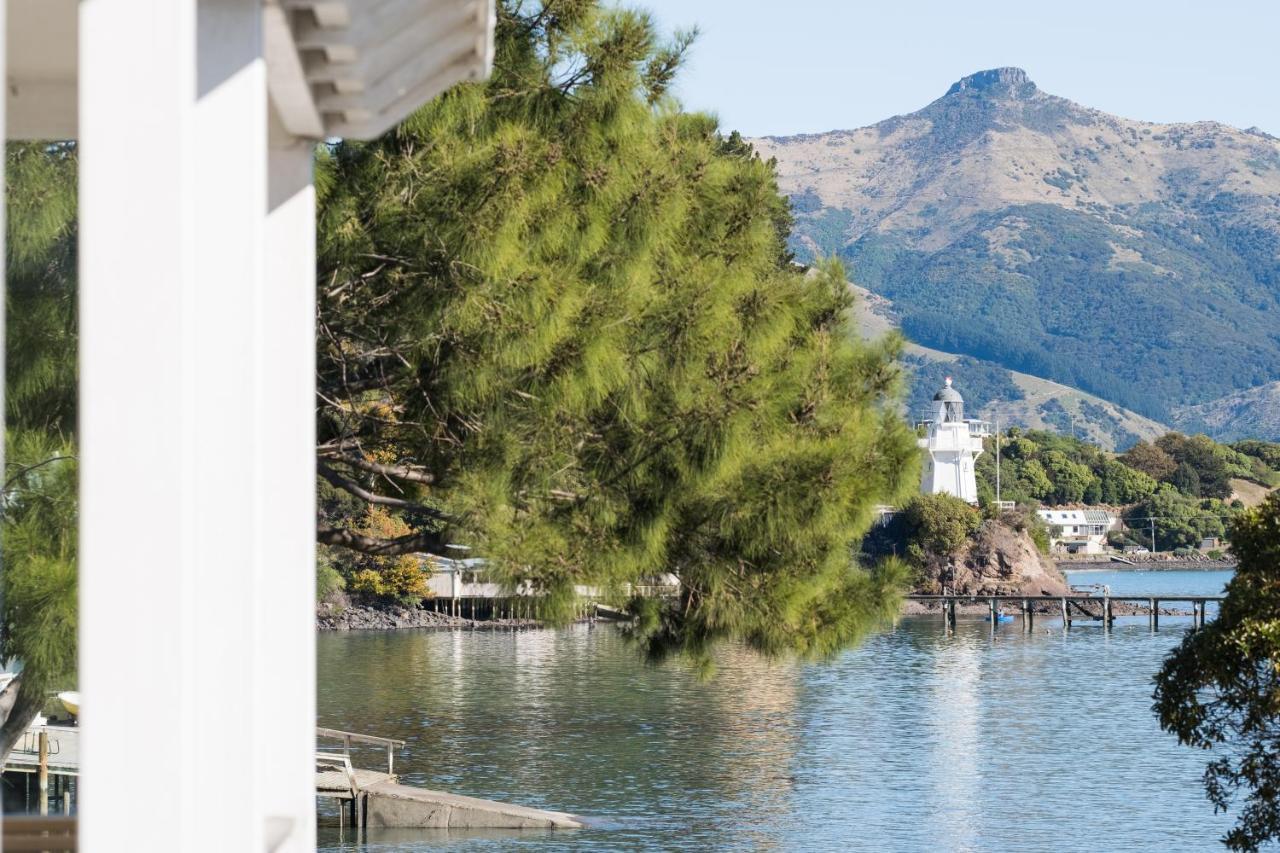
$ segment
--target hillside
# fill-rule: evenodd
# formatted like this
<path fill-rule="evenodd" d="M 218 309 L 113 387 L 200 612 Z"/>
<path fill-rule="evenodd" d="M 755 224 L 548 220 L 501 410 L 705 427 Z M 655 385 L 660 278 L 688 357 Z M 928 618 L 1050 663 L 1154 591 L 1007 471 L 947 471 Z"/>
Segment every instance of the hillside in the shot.
<path fill-rule="evenodd" d="M 953 376 L 971 411 L 979 417 L 1000 422 L 1002 428 L 1013 426 L 1072 434 L 1108 450 L 1125 450 L 1140 439 L 1149 441 L 1169 431 L 1169 427 L 1080 390 L 969 357 L 908 343 L 905 358 L 911 374 L 907 404 L 909 416 L 922 418 L 929 412 L 930 400 L 947 376 Z M 855 310 L 858 327 L 863 334 L 873 339 L 898 326 L 891 301 L 855 285 L 851 285 L 858 297 Z"/>
<path fill-rule="evenodd" d="M 856 282 L 891 300 L 904 332 L 923 346 L 974 358 L 1078 388 L 1156 420 L 1187 420 L 1189 410 L 1280 378 L 1280 140 L 1254 130 L 1238 130 L 1218 123 L 1156 124 L 1115 117 L 1040 91 L 1020 69 L 997 69 L 968 76 L 923 110 L 856 130 L 752 140 L 761 156 L 777 158 L 780 186 L 791 196 L 797 220 L 793 246 L 802 260 L 824 253 L 842 256 Z M 1277 419 L 1263 413 L 1271 397 L 1245 394 L 1228 420 L 1194 412 L 1211 430 L 1221 420 L 1242 433 L 1277 438 Z"/>
<path fill-rule="evenodd" d="M 1188 432 L 1202 431 L 1225 440 L 1232 440 L 1254 437 L 1274 438 L 1280 435 L 1280 380 L 1257 387 L 1232 393 L 1199 405 L 1179 407 L 1174 410 L 1174 423 L 1181 429 Z"/>

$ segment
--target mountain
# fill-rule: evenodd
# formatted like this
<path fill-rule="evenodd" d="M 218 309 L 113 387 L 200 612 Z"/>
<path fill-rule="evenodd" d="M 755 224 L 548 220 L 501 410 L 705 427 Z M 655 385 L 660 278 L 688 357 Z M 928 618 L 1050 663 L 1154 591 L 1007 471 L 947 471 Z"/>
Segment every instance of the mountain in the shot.
<path fill-rule="evenodd" d="M 1205 403 L 1177 408 L 1174 413 L 1174 423 L 1182 430 L 1188 432 L 1204 432 L 1228 441 L 1257 437 L 1275 438 L 1280 432 L 1280 380 L 1254 388 L 1232 393 Z"/>
<path fill-rule="evenodd" d="M 1125 451 L 1140 439 L 1150 441 L 1171 430 L 1167 425 L 1152 420 L 1080 390 L 1009 369 L 993 363 L 908 343 L 904 359 L 909 371 L 907 414 L 912 421 L 931 416 L 932 396 L 950 375 L 965 398 L 967 410 L 980 418 L 999 422 L 1002 429 L 1011 426 L 1050 430 L 1079 437 L 1106 450 Z M 873 339 L 896 327 L 898 322 L 891 301 L 851 284 L 856 296 L 855 317 L 860 333 Z"/>
<path fill-rule="evenodd" d="M 922 346 L 973 358 L 1083 390 L 1157 421 L 1220 423 L 1196 409 L 1246 391 L 1231 422 L 1264 438 L 1279 438 L 1277 420 L 1253 409 L 1276 404 L 1262 386 L 1280 379 L 1280 140 L 1255 129 L 1239 130 L 1219 123 L 1159 124 L 1119 118 L 1043 92 L 1020 69 L 1000 68 L 965 77 L 924 109 L 861 129 L 751 140 L 762 156 L 776 158 L 781 188 L 791 197 L 796 220 L 793 248 L 803 261 L 822 254 L 842 257 L 856 282 L 891 301 L 905 334 Z"/>

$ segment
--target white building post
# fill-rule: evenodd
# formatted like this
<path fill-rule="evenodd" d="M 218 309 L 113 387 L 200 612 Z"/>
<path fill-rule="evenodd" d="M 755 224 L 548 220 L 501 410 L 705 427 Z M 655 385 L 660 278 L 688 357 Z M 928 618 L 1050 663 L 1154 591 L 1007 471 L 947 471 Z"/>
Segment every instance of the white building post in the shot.
<path fill-rule="evenodd" d="M 263 444 L 259 469 L 263 476 L 263 524 L 259 528 L 260 571 L 258 585 L 256 726 L 261 744 L 259 789 L 270 836 L 288 830 L 287 843 L 277 849 L 297 853 L 315 850 L 314 764 L 316 713 L 315 621 L 315 195 L 312 181 L 313 143 L 290 136 L 272 111 L 269 117 L 268 201 L 266 216 L 266 271 L 261 303 L 262 351 L 258 407 Z"/>
<path fill-rule="evenodd" d="M 273 190 L 268 216 L 267 98 L 260 0 L 82 0 L 79 7 L 81 434 L 80 683 L 82 698 L 80 838 L 85 850 L 264 850 L 284 834 L 298 850 L 312 843 L 312 779 L 304 809 L 298 787 L 313 748 L 313 626 L 298 636 L 302 596 L 310 597 L 311 581 L 296 589 L 312 546 L 299 540 L 303 513 L 311 536 L 310 470 L 312 401 L 311 270 L 310 236 L 301 234 L 311 190 L 295 168 Z"/>

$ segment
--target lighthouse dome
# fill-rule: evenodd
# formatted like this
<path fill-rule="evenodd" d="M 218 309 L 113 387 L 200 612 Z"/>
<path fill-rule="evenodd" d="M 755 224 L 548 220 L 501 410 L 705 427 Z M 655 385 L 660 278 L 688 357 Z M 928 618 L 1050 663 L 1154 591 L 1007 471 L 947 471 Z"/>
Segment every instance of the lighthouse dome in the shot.
<path fill-rule="evenodd" d="M 932 399 L 936 402 L 957 403 L 963 403 L 963 398 L 952 386 L 952 381 L 950 377 L 947 377 L 944 387 L 937 392 Z"/>

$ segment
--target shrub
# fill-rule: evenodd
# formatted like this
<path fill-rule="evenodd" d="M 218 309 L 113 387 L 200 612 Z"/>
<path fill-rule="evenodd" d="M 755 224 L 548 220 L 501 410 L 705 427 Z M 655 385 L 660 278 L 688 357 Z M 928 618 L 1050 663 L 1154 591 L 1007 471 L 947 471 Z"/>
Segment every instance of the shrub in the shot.
<path fill-rule="evenodd" d="M 372 598 L 396 601 L 405 604 L 417 603 L 430 594 L 426 582 L 429 574 L 420 564 L 416 557 L 405 555 L 396 559 L 384 568 L 363 568 L 353 573 L 347 586 L 351 592 Z"/>
<path fill-rule="evenodd" d="M 909 542 L 907 553 L 918 562 L 925 554 L 948 554 L 955 550 L 977 531 L 982 521 L 980 513 L 965 501 L 948 494 L 931 494 L 915 496 L 903 510 L 902 519 L 906 536 Z"/>
<path fill-rule="evenodd" d="M 318 556 L 316 567 L 316 602 L 332 602 L 341 597 L 346 586 L 346 582 L 341 574 L 334 566 L 331 559 L 325 553 Z"/>

